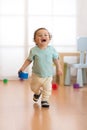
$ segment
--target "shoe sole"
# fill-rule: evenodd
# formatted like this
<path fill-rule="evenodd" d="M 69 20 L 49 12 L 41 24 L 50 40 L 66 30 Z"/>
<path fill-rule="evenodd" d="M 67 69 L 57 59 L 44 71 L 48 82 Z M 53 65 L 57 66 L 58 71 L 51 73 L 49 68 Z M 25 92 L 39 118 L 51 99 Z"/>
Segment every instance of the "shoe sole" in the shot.
<path fill-rule="evenodd" d="M 43 108 L 49 108 L 49 105 L 42 105 Z"/>
<path fill-rule="evenodd" d="M 33 97 L 33 101 L 37 102 L 39 99 L 34 99 Z"/>
<path fill-rule="evenodd" d="M 41 105 L 42 107 L 49 108 L 50 105 L 47 103 L 49 102 L 43 101 L 42 100 Z"/>

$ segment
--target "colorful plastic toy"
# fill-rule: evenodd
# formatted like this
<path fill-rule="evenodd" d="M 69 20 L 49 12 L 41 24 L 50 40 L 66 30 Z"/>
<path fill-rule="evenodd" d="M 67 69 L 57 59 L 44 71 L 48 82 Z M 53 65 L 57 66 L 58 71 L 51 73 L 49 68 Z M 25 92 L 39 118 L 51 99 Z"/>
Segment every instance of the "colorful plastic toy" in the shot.
<path fill-rule="evenodd" d="M 8 83 L 8 79 L 3 79 L 3 83 L 6 84 Z"/>
<path fill-rule="evenodd" d="M 54 90 L 58 89 L 58 85 L 56 83 L 52 83 L 52 89 Z"/>
<path fill-rule="evenodd" d="M 21 80 L 26 79 L 28 79 L 28 73 L 26 72 L 19 72 L 18 76 Z"/>
<path fill-rule="evenodd" d="M 77 83 L 76 83 L 72 85 L 74 86 L 72 87 L 76 88 L 80 88 L 80 85 Z"/>

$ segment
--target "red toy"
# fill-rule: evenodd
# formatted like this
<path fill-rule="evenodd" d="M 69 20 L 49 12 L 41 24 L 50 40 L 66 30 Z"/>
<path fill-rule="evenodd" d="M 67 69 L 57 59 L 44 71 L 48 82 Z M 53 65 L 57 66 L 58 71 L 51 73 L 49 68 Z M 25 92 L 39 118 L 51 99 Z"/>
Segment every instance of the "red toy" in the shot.
<path fill-rule="evenodd" d="M 58 86 L 56 83 L 52 83 L 52 89 L 55 90 L 59 87 Z"/>

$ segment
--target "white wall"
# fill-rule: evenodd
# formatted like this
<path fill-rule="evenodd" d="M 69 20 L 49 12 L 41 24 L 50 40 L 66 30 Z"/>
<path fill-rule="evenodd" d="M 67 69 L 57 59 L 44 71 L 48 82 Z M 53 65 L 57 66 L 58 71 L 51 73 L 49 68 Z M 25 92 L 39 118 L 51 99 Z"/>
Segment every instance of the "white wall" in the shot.
<path fill-rule="evenodd" d="M 77 0 L 77 36 L 87 36 L 87 0 Z"/>
<path fill-rule="evenodd" d="M 28 54 L 29 49 L 34 45 L 33 40 L 33 34 L 34 30 L 40 27 L 45 25 L 53 35 L 52 42 L 53 46 L 57 49 L 58 52 L 73 52 L 77 50 L 76 45 L 76 38 L 79 36 L 87 36 L 87 27 L 86 29 L 87 23 L 87 1 L 85 0 L 48 0 L 43 1 L 43 5 L 44 4 L 48 2 L 49 6 L 49 12 L 48 9 L 48 4 L 42 11 L 38 11 L 36 12 L 34 9 L 38 9 L 37 8 L 36 4 L 32 3 L 36 1 L 32 0 L 33 2 L 29 2 L 29 0 L 21 0 L 23 1 L 17 0 L 2 0 L 4 1 L 0 1 L 0 69 L 1 67 L 0 74 L 0 79 L 2 79 L 8 77 L 12 78 L 16 77 L 17 79 L 17 72 L 20 67 L 26 58 Z M 70 62 L 70 59 L 74 62 L 77 59 L 66 58 L 65 57 L 65 62 Z M 31 14 L 30 13 L 30 12 L 34 5 L 36 6 L 33 9 L 37 14 Z M 59 2 L 63 7 L 63 11 L 62 8 L 58 8 Z M 69 8 L 72 1 L 72 7 L 71 9 L 70 7 L 68 12 L 67 5 Z M 74 2 L 77 2 L 76 7 L 74 7 Z M 30 4 L 33 5 L 27 9 Z M 28 71 L 31 72 L 31 66 Z M 37 0 L 41 3 L 42 4 L 41 0 Z M 54 10 L 51 8 L 55 6 Z M 54 4 L 53 4 L 49 2 L 54 2 Z M 72 10 L 76 8 L 76 10 L 72 11 Z M 51 20 L 53 16 L 54 20 Z M 62 3 L 66 2 L 65 3 L 65 4 Z M 42 9 L 41 7 L 40 10 Z M 45 13 L 44 11 L 45 8 Z"/>
<path fill-rule="evenodd" d="M 87 36 L 87 0 L 77 0 L 76 10 L 77 9 L 76 13 L 77 11 L 76 15 L 77 19 L 76 17 L 76 38 L 80 37 L 81 36 Z M 76 58 L 69 57 L 67 58 L 65 58 L 65 62 L 70 63 L 76 63 L 78 59 L 79 58 L 74 57 Z M 70 52 L 71 51 L 72 53 L 72 50 L 75 51 L 77 50 L 76 46 L 73 46 L 72 48 L 68 46 L 63 48 L 65 49 L 63 50 L 66 50 Z M 72 69 L 72 75 L 76 75 L 76 71 Z"/>

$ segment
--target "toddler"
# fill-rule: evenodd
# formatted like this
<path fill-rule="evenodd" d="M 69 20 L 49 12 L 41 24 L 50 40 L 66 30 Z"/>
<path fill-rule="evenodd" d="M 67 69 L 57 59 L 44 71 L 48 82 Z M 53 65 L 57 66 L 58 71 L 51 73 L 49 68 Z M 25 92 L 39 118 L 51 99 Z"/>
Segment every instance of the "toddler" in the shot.
<path fill-rule="evenodd" d="M 30 81 L 31 90 L 34 92 L 33 99 L 36 103 L 39 99 L 41 95 L 41 106 L 44 107 L 48 107 L 50 106 L 49 102 L 49 98 L 51 94 L 52 89 L 52 85 L 53 69 L 53 61 L 56 67 L 56 71 L 57 75 L 61 75 L 62 74 L 62 70 L 59 60 L 59 56 L 57 51 L 50 45 L 48 45 L 51 39 L 51 36 L 49 32 L 46 28 L 41 28 L 37 29 L 34 33 L 34 37 L 35 47 L 31 48 L 29 55 L 22 66 L 19 70 L 18 72 L 26 70 L 24 69 L 31 64 L 32 61 L 33 63 L 32 70 L 31 83 Z"/>

